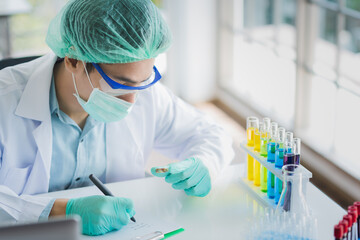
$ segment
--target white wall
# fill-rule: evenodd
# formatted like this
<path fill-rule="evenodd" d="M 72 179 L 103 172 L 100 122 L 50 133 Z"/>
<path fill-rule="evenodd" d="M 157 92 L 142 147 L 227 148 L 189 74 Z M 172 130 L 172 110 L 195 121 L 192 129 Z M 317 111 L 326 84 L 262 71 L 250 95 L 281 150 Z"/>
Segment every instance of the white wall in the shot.
<path fill-rule="evenodd" d="M 217 22 L 217 14 L 216 9 L 218 0 L 164 0 L 164 11 L 166 15 L 166 19 L 171 29 L 173 36 L 173 44 L 168 53 L 168 71 L 165 82 L 177 95 L 186 100 L 193 103 L 211 100 L 214 96 L 216 84 L 216 71 L 217 67 L 216 56 Z"/>

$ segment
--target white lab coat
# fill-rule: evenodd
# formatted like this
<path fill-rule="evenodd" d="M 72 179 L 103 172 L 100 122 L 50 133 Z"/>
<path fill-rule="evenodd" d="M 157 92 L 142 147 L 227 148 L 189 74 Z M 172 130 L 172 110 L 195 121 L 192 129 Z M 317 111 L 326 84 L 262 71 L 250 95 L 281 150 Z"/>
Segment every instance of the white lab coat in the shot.
<path fill-rule="evenodd" d="M 51 117 L 49 107 L 49 90 L 55 62 L 57 58 L 52 52 L 42 57 L 27 63 L 4 69 L 0 73 L 0 221 L 5 219 L 15 221 L 37 220 L 50 199 L 31 195 L 48 192 L 52 151 L 52 134 Z M 198 111 L 175 96 L 158 82 L 155 86 L 141 92 L 130 114 L 122 121 L 106 124 L 106 155 L 107 159 L 106 182 L 113 182 L 144 177 L 144 170 L 147 160 L 153 148 L 172 158 L 182 160 L 192 156 L 198 156 L 210 170 L 212 176 L 216 176 L 226 164 L 230 163 L 233 157 L 233 151 L 231 147 L 231 138 L 224 133 L 223 129 L 213 123 Z"/>

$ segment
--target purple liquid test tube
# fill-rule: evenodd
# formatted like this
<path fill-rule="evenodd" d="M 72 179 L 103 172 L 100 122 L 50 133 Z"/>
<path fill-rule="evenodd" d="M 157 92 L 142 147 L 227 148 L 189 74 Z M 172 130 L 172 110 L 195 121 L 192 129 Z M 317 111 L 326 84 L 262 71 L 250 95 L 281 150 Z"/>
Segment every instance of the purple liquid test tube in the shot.
<path fill-rule="evenodd" d="M 299 138 L 294 138 L 293 141 L 293 150 L 295 157 L 294 155 L 295 159 L 293 160 L 295 160 L 295 164 L 299 165 L 300 163 L 300 157 L 301 143 L 301 139 Z"/>

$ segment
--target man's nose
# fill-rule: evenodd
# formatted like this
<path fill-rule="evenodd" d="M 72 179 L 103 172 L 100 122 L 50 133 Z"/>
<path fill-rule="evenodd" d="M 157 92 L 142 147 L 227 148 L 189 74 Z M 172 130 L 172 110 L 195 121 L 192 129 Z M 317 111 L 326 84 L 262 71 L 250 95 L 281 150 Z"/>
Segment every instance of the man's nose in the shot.
<path fill-rule="evenodd" d="M 117 97 L 119 98 L 130 103 L 135 103 L 136 95 L 138 93 L 130 93 L 123 95 Z"/>

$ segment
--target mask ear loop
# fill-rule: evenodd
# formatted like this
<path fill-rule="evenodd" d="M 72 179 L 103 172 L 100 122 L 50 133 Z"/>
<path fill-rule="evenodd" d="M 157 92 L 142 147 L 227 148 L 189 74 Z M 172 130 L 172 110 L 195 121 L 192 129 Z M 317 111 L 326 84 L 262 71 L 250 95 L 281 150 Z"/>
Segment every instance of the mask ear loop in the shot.
<path fill-rule="evenodd" d="M 90 84 L 94 90 L 94 88 L 92 84 L 87 70 L 86 67 L 85 63 L 82 61 L 82 63 L 84 67 L 86 74 L 90 83 Z"/>
<path fill-rule="evenodd" d="M 84 67 L 86 74 L 88 78 L 89 82 L 93 89 L 94 89 L 94 88 L 90 80 L 89 74 L 88 73 L 84 62 L 82 60 L 82 63 Z M 77 89 L 75 78 L 73 73 L 72 72 L 72 77 L 75 89 L 77 96 L 80 96 Z"/>
<path fill-rule="evenodd" d="M 73 73 L 72 72 L 72 77 L 75 89 L 77 96 L 79 96 L 80 98 L 76 85 L 75 78 Z"/>

